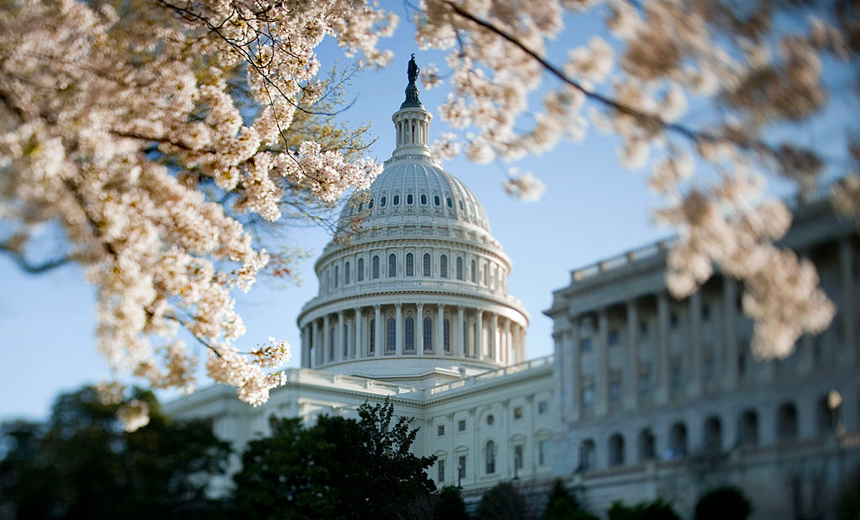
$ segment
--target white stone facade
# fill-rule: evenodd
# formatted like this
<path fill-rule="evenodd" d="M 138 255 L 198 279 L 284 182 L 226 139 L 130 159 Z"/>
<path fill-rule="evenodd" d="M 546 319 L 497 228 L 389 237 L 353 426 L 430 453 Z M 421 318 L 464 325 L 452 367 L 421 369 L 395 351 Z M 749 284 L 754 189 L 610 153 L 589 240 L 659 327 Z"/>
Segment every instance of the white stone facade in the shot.
<path fill-rule="evenodd" d="M 835 218 L 826 200 L 819 200 L 795 209 L 795 224 L 783 242 L 816 264 L 825 290 L 840 310 L 832 325 L 818 337 L 803 337 L 792 355 L 781 361 L 757 362 L 751 353 L 752 321 L 742 313 L 739 285 L 732 280 L 717 275 L 697 293 L 682 302 L 669 297 L 664 280 L 666 243 L 658 243 L 572 272 L 571 285 L 555 292 L 553 306 L 545 313 L 554 319 L 556 393 L 559 407 L 555 435 L 554 474 L 568 478 L 586 504 L 599 512 L 616 500 L 631 502 L 662 497 L 670 499 L 688 517 L 700 493 L 723 483 L 738 486 L 752 498 L 758 518 L 833 518 L 833 502 L 848 471 L 860 465 L 860 379 L 858 372 L 857 310 L 860 297 L 860 245 L 853 222 Z M 834 390 L 842 399 L 838 409 L 828 408 L 827 397 Z"/>

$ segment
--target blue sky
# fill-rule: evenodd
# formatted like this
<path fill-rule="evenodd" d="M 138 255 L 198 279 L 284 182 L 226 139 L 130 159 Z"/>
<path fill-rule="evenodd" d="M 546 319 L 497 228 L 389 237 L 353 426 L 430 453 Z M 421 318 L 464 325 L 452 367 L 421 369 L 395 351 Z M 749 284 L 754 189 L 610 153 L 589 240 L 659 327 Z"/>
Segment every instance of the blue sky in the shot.
<path fill-rule="evenodd" d="M 508 292 L 523 301 L 532 318 L 527 340 L 527 356 L 533 358 L 552 354 L 551 321 L 541 313 L 550 306 L 553 291 L 569 284 L 571 269 L 581 267 L 672 234 L 671 230 L 652 226 L 649 213 L 660 201 L 646 188 L 646 173 L 623 170 L 616 159 L 616 140 L 591 130 L 584 143 L 564 144 L 548 154 L 519 161 L 514 166 L 538 176 L 546 185 L 546 193 L 539 203 L 523 203 L 509 197 L 503 192 L 504 165 L 476 165 L 459 158 L 445 163 L 445 168 L 466 183 L 485 206 L 493 233 L 514 263 Z M 0 420 L 18 417 L 45 418 L 56 395 L 108 376 L 107 366 L 95 349 L 94 290 L 82 280 L 81 269 L 73 265 L 38 276 L 23 275 L 7 258 L 0 256 Z M 249 330 L 238 344 L 243 350 L 272 336 L 289 341 L 295 347 L 291 366 L 298 366 L 299 337 L 295 319 L 302 305 L 316 294 L 318 287 L 312 264 L 329 238 L 322 229 L 310 227 L 290 230 L 288 240 L 313 250 L 312 257 L 300 264 L 304 285 L 279 289 L 258 285 L 247 294 L 237 294 L 237 307 Z M 356 101 L 342 116 L 351 123 L 372 122 L 372 134 L 379 137 L 369 154 L 383 162 L 394 148 L 394 132 L 390 117 L 403 100 L 406 83 L 406 64 L 413 51 L 420 66 L 430 62 L 445 64 L 441 54 L 419 51 L 412 40 L 413 26 L 403 19 L 395 37 L 381 44 L 396 51 L 392 65 L 381 71 L 366 71 L 350 86 L 348 96 Z M 431 140 L 447 129 L 435 112 L 447 93 L 443 88 L 420 92 L 423 104 L 437 116 L 431 126 Z M 326 69 L 336 51 L 326 43 L 320 53 Z M 593 35 L 593 25 L 585 31 L 568 31 L 578 40 Z M 557 42 L 560 49 L 581 43 L 574 40 Z M 211 384 L 201 379 L 200 386 Z"/>

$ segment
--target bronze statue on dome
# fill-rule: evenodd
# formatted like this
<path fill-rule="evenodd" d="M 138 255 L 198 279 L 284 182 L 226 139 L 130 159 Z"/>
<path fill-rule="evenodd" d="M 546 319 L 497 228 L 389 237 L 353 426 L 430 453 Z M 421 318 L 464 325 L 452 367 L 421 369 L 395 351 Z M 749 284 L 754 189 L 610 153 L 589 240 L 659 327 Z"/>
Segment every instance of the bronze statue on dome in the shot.
<path fill-rule="evenodd" d="M 420 68 L 417 65 L 414 58 L 414 53 L 412 52 L 410 61 L 408 63 L 408 67 L 407 72 L 409 83 L 414 84 L 416 81 L 420 72 Z"/>

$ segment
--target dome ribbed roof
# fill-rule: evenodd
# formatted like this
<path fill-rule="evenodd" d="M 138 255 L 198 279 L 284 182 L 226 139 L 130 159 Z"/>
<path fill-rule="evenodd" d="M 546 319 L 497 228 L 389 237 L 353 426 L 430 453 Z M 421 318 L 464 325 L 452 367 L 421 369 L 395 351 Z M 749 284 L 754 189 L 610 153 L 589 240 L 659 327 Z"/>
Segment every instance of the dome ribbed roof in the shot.
<path fill-rule="evenodd" d="M 359 218 L 363 229 L 386 228 L 412 222 L 416 223 L 429 222 L 445 225 L 463 225 L 467 227 L 475 226 L 489 233 L 490 229 L 485 212 L 477 198 L 464 183 L 438 166 L 434 161 L 424 155 L 405 155 L 387 160 L 383 171 L 365 192 L 356 193 L 342 211 L 339 229 L 349 229 L 349 222 Z"/>

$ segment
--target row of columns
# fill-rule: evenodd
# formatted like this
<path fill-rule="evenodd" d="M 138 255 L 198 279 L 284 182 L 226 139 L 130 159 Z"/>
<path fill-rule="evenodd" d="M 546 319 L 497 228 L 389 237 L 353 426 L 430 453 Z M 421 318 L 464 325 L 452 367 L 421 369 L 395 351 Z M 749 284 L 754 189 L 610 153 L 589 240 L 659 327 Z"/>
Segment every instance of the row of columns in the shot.
<path fill-rule="evenodd" d="M 436 307 L 432 335 L 432 350 L 424 351 L 424 332 L 425 304 L 419 303 L 415 307 L 413 346 L 416 356 L 450 354 L 456 357 L 466 357 L 507 365 L 525 361 L 525 328 L 517 322 L 498 314 L 480 309 L 473 309 L 467 314 L 465 306 L 447 306 L 456 308 L 456 314 L 449 317 L 448 341 L 449 349 L 445 349 L 445 332 L 446 306 L 442 304 L 428 304 Z M 344 361 L 383 357 L 386 353 L 388 329 L 384 319 L 391 316 L 384 312 L 381 305 L 374 305 L 372 313 L 365 320 L 364 307 L 358 307 L 353 310 L 326 314 L 305 324 L 302 329 L 302 367 L 311 368 Z M 399 356 L 406 352 L 405 337 L 406 330 L 403 304 L 393 304 L 395 324 L 394 350 L 389 353 Z M 375 330 L 364 330 L 372 318 Z M 332 328 L 334 319 L 337 325 Z M 371 336 L 373 345 L 371 352 Z"/>
<path fill-rule="evenodd" d="M 557 386 L 562 415 L 574 421 L 581 416 L 583 372 L 581 367 L 580 316 L 575 315 L 556 319 L 555 339 L 558 371 Z M 839 242 L 839 295 L 833 296 L 839 308 L 839 317 L 832 326 L 840 327 L 841 344 L 838 359 L 842 363 L 853 367 L 857 358 L 854 317 L 856 302 L 854 271 L 854 249 L 850 241 L 846 239 Z M 742 349 L 748 349 L 749 345 L 739 345 L 738 323 L 741 312 L 737 306 L 739 290 L 738 283 L 729 278 L 722 278 L 722 351 L 713 352 L 714 360 L 722 356 L 721 375 L 724 388 L 736 387 L 741 377 L 738 360 Z M 657 311 L 657 334 L 655 344 L 655 362 L 656 374 L 650 380 L 656 382 L 653 394 L 656 404 L 665 404 L 669 399 L 671 391 L 670 312 L 670 296 L 666 290 L 656 293 Z M 621 402 L 626 409 L 635 409 L 639 403 L 638 383 L 640 375 L 639 356 L 640 337 L 637 328 L 640 321 L 636 298 L 624 302 L 627 338 Z M 703 343 L 702 302 L 700 291 L 688 297 L 689 313 L 689 336 L 684 343 L 685 355 L 689 355 L 690 376 L 685 389 L 687 397 L 696 397 L 702 393 Z M 608 413 L 609 403 L 608 389 L 610 374 L 608 353 L 609 315 L 607 306 L 597 310 L 597 329 L 596 340 L 597 369 L 594 375 L 594 414 L 599 416 Z M 803 370 L 812 371 L 814 364 L 810 358 L 812 338 L 807 335 L 798 342 Z M 772 378 L 774 368 L 771 363 L 763 367 L 765 379 Z"/>

